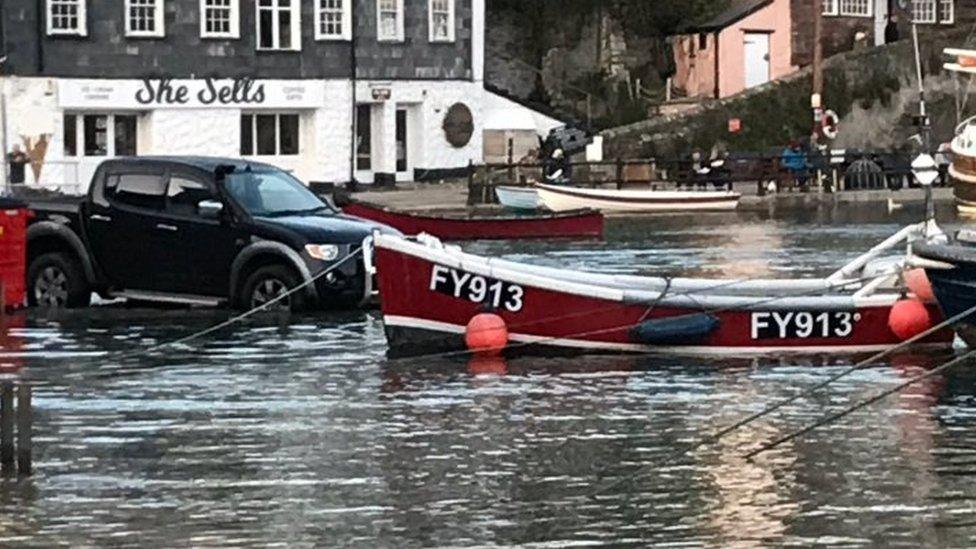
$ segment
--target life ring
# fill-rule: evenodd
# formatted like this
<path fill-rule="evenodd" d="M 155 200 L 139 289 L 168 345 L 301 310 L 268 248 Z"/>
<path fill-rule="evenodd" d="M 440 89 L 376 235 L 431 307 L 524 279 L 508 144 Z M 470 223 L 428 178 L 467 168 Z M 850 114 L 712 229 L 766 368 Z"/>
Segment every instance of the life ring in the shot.
<path fill-rule="evenodd" d="M 839 117 L 833 110 L 827 110 L 822 114 L 821 125 L 821 132 L 823 136 L 829 139 L 835 139 L 838 134 Z"/>

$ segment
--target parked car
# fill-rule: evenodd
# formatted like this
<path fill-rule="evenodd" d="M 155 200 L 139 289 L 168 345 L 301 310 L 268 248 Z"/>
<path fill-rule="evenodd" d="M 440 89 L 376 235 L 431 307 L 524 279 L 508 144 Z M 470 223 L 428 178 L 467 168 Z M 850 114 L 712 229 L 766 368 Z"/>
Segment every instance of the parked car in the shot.
<path fill-rule="evenodd" d="M 105 297 L 125 297 L 134 300 L 216 305 L 226 303 L 245 309 L 259 306 L 316 277 L 367 242 L 367 250 L 277 304 L 296 310 L 312 307 L 344 307 L 357 304 L 369 296 L 373 287 L 368 262 L 371 251 L 367 240 L 374 231 L 396 232 L 386 226 L 343 215 L 288 173 L 274 166 L 237 159 L 198 157 L 135 157 L 106 160 L 95 172 L 87 195 L 78 202 L 37 202 L 29 204 L 35 215 L 28 228 L 27 292 L 29 304 L 56 307 L 79 307 L 88 305 L 93 291 Z"/>

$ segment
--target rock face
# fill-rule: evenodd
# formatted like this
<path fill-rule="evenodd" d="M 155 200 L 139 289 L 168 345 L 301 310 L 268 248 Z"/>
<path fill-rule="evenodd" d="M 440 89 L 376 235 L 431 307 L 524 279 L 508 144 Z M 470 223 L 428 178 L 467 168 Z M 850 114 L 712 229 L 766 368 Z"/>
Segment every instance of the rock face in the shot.
<path fill-rule="evenodd" d="M 781 147 L 791 139 L 803 139 L 810 135 L 813 123 L 810 107 L 811 72 L 808 68 L 781 79 L 723 100 L 704 103 L 680 114 L 665 116 L 603 131 L 606 156 L 632 158 L 655 156 L 673 158 L 688 156 L 693 150 L 773 151 Z M 823 104 L 840 115 L 840 135 L 830 146 L 837 148 L 887 149 L 909 146 L 909 138 L 917 132 L 911 117 L 919 109 L 912 42 L 905 40 L 891 45 L 850 52 L 825 60 Z M 933 145 L 949 140 L 959 117 L 966 114 L 956 107 L 956 84 L 953 76 L 942 69 L 942 48 L 964 44 L 966 32 L 928 35 L 922 43 L 922 60 L 926 97 L 933 126 Z M 741 131 L 729 133 L 730 119 L 741 120 Z M 970 101 L 971 112 L 976 115 L 976 103 Z"/>

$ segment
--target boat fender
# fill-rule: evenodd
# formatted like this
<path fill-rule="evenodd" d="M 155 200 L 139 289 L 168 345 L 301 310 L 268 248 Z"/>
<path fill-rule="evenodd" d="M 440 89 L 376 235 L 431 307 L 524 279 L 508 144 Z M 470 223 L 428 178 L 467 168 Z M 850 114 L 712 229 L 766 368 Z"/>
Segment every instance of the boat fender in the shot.
<path fill-rule="evenodd" d="M 902 299 L 895 303 L 889 312 L 888 324 L 891 331 L 902 341 L 909 339 L 927 330 L 932 327 L 932 319 L 925 305 L 919 299 Z"/>
<path fill-rule="evenodd" d="M 720 321 L 715 317 L 706 313 L 696 313 L 670 317 L 650 319 L 642 322 L 630 330 L 630 337 L 635 343 L 652 344 L 687 344 L 694 343 L 709 335 L 719 327 Z"/>

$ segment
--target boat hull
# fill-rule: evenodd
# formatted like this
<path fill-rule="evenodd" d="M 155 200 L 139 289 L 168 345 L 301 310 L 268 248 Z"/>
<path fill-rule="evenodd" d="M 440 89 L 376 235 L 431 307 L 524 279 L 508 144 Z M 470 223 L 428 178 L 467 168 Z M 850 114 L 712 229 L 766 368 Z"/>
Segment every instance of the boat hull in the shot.
<path fill-rule="evenodd" d="M 949 318 L 959 315 L 976 306 L 976 250 L 955 246 L 941 246 L 917 245 L 915 253 L 924 258 L 937 262 L 935 266 L 926 268 L 925 270 L 933 291 L 945 316 Z M 955 332 L 971 347 L 976 348 L 976 314 L 970 314 L 954 324 Z M 942 268 L 949 265 L 953 268 Z"/>
<path fill-rule="evenodd" d="M 589 189 L 544 185 L 536 185 L 540 200 L 547 208 L 556 212 L 582 208 L 590 208 L 609 213 L 646 213 L 686 211 L 733 210 L 737 207 L 740 197 L 738 193 L 728 192 L 625 190 Z"/>
<path fill-rule="evenodd" d="M 500 204 L 507 208 L 526 211 L 532 211 L 540 209 L 541 203 L 537 191 L 531 187 L 496 186 L 495 192 Z"/>
<path fill-rule="evenodd" d="M 888 328 L 889 311 L 898 296 L 893 294 L 889 301 L 875 300 L 870 304 L 820 308 L 808 301 L 800 308 L 788 302 L 755 299 L 756 306 L 745 308 L 707 309 L 669 305 L 627 302 L 620 290 L 590 286 L 530 275 L 507 277 L 498 270 L 489 273 L 463 261 L 439 260 L 436 253 L 416 249 L 416 244 L 380 236 L 377 240 L 376 260 L 384 321 L 391 350 L 397 354 L 415 354 L 437 350 L 464 349 L 463 335 L 470 318 L 489 309 L 503 318 L 508 326 L 511 343 L 520 348 L 602 352 L 709 354 L 723 355 L 781 353 L 864 352 L 882 350 L 902 341 Z M 718 321 L 716 329 L 704 336 L 652 345 L 635 339 L 635 327 L 650 320 L 683 317 L 704 313 Z M 944 344 L 951 341 L 952 333 L 947 329 L 926 342 Z M 937 306 L 930 306 L 932 318 L 942 318 Z"/>
<path fill-rule="evenodd" d="M 343 208 L 344 213 L 385 224 L 393 227 L 405 234 L 412 235 L 426 233 L 448 240 L 507 239 L 572 238 L 600 238 L 604 229 L 604 217 L 598 212 L 591 210 L 532 216 L 511 216 L 458 218 L 423 215 L 392 211 L 367 204 L 355 202 Z"/>
<path fill-rule="evenodd" d="M 953 145 L 953 160 L 949 168 L 949 174 L 953 187 L 953 192 L 958 211 L 963 214 L 970 215 L 976 215 L 976 158 L 968 155 Z"/>

